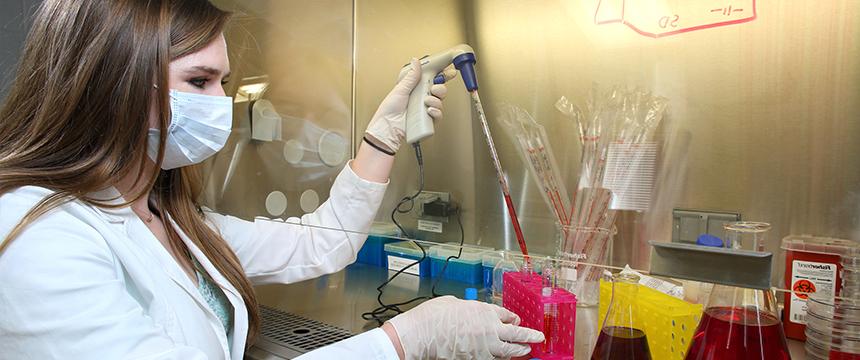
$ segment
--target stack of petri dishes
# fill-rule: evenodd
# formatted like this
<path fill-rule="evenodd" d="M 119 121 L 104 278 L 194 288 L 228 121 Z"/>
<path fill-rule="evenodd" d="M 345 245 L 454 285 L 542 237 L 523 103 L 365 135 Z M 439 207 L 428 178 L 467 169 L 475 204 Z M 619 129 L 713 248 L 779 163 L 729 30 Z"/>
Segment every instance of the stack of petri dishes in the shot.
<path fill-rule="evenodd" d="M 842 282 L 841 297 L 853 299 L 860 299 L 860 254 L 854 253 L 856 254 L 844 254 L 841 259 L 842 267 L 841 278 L 842 276 Z"/>
<path fill-rule="evenodd" d="M 807 326 L 805 332 L 807 339 L 805 347 L 808 359 L 814 360 L 818 359 L 825 360 L 860 359 L 860 298 L 854 297 L 829 297 L 813 294 L 809 297 L 807 312 Z"/>

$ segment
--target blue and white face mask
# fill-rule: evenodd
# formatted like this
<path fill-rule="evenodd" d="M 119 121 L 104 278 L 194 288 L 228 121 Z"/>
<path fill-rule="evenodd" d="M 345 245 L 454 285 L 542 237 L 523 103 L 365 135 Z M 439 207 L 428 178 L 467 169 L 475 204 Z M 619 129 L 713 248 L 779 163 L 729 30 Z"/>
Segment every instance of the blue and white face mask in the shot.
<path fill-rule="evenodd" d="M 161 168 L 167 170 L 200 163 L 216 153 L 224 146 L 231 132 L 233 102 L 231 97 L 195 94 L 170 90 L 169 94 L 170 100 L 171 119 L 166 140 L 164 157 Z M 160 130 L 150 128 L 148 132 L 148 156 L 155 161 L 157 157 Z"/>

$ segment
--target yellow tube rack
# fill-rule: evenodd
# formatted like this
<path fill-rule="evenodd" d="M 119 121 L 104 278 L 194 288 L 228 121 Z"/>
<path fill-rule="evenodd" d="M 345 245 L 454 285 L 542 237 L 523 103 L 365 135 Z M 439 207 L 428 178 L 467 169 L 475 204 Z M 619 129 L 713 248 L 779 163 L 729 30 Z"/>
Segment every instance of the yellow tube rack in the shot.
<path fill-rule="evenodd" d="M 645 332 L 650 350 L 653 359 L 684 359 L 692 337 L 702 315 L 703 309 L 702 304 L 693 304 L 641 285 L 633 305 L 636 312 L 633 321 L 635 327 Z M 607 312 L 612 294 L 612 283 L 601 280 L 600 293 L 598 330 L 599 332 Z M 631 301 L 628 299 L 618 299 L 622 302 Z"/>

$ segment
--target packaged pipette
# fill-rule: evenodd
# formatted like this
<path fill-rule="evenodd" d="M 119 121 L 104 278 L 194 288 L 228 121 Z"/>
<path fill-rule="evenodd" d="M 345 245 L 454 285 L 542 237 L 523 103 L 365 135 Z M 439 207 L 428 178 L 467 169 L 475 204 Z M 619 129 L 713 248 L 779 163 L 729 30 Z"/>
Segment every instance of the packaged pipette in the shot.
<path fill-rule="evenodd" d="M 635 271 L 627 264 L 621 272 L 627 274 L 636 274 L 639 278 L 639 284 L 652 289 L 656 290 L 660 292 L 680 299 L 684 299 L 684 290 L 683 286 L 672 282 L 645 275 Z"/>

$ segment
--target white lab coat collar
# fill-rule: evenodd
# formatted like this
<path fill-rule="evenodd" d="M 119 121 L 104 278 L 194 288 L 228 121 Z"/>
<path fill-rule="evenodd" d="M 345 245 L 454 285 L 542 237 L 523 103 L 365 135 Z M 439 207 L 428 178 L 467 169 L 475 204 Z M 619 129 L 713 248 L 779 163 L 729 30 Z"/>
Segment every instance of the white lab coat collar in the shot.
<path fill-rule="evenodd" d="M 185 233 L 174 222 L 172 218 L 168 216 L 169 222 L 177 231 L 180 237 L 186 245 L 191 253 L 205 270 L 225 293 L 234 310 L 234 317 L 232 333 L 233 337 L 233 343 L 231 349 L 233 358 L 236 358 L 237 354 L 241 357 L 244 351 L 248 329 L 248 313 L 243 299 L 236 289 L 220 272 Z M 203 306 L 207 309 L 209 316 L 220 324 L 220 321 L 199 293 L 198 289 L 194 289 L 194 293 L 196 293 L 198 301 L 202 301 Z"/>
<path fill-rule="evenodd" d="M 191 253 L 204 269 L 225 293 L 234 310 L 234 317 L 232 333 L 233 343 L 229 348 L 232 353 L 229 358 L 241 358 L 244 351 L 248 329 L 248 312 L 243 299 L 236 289 L 217 269 L 196 245 L 173 220 L 168 213 L 161 220 L 174 228 Z M 166 249 L 158 243 L 157 239 L 153 239 L 156 246 L 149 246 L 163 265 L 170 278 L 191 296 L 206 313 L 211 325 L 216 328 L 217 333 L 221 332 L 221 323 L 192 281 Z M 111 208 L 92 206 L 98 213 L 109 222 L 118 225 L 122 225 L 126 228 L 130 226 L 146 226 L 129 206 Z M 119 205 L 126 201 L 115 187 L 110 187 L 87 195 L 91 198 L 112 205 Z M 226 343 L 221 343 L 226 353 L 228 347 Z M 127 229 L 122 230 L 128 233 Z"/>
<path fill-rule="evenodd" d="M 103 218 L 112 223 L 124 222 L 136 216 L 129 206 L 124 207 L 112 208 L 93 206 L 93 207 Z M 90 193 L 87 196 L 92 199 L 103 202 L 110 205 L 118 205 L 123 203 L 126 201 L 115 187 L 111 186 L 102 190 Z"/>

